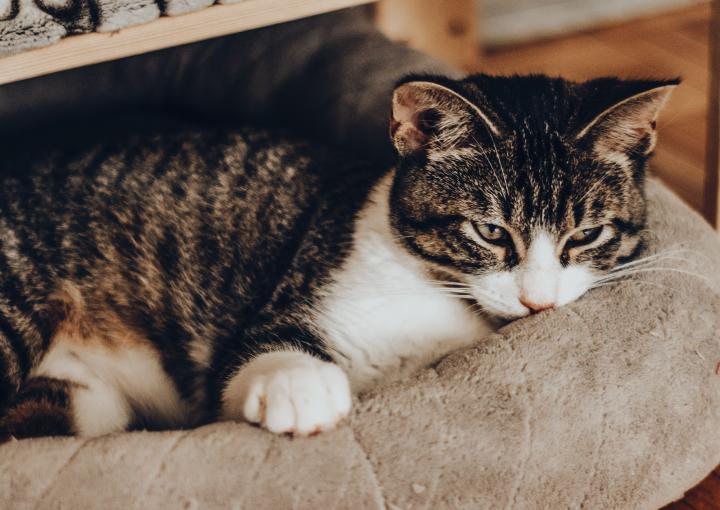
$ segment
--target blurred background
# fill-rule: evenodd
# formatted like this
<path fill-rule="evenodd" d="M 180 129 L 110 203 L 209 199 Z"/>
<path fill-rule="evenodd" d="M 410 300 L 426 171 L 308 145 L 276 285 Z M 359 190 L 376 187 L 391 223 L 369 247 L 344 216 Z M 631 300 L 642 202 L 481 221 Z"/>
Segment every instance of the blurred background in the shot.
<path fill-rule="evenodd" d="M 625 77 L 683 77 L 683 83 L 674 95 L 659 121 L 659 144 L 652 166 L 654 171 L 686 201 L 709 218 L 715 215 L 708 203 L 712 183 L 705 184 L 706 152 L 706 134 L 708 115 L 710 1 L 696 0 L 385 0 L 377 9 L 377 23 L 388 35 L 432 54 L 460 65 L 467 70 L 507 74 L 537 72 L 580 80 L 606 75 Z M 454 10 L 452 18 L 434 31 L 425 29 L 419 32 L 412 27 L 428 27 L 441 18 L 439 9 Z M 406 13 L 412 8 L 415 19 Z"/>

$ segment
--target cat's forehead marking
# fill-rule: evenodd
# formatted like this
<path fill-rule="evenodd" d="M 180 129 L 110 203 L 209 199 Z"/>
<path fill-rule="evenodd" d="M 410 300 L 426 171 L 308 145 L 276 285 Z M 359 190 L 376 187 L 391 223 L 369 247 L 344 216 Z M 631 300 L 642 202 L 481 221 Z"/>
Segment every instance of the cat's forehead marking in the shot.
<path fill-rule="evenodd" d="M 504 212 L 504 220 L 523 232 L 526 238 L 532 237 L 530 230 L 542 227 L 547 231 L 554 232 L 563 228 L 567 223 L 567 210 L 570 206 L 572 182 L 560 174 L 545 176 L 540 172 L 529 170 L 525 170 L 521 172 L 515 172 L 512 194 L 503 204 L 503 199 L 495 194 L 489 194 L 489 199 L 500 203 L 500 207 Z"/>
<path fill-rule="evenodd" d="M 537 268 L 542 268 L 552 264 L 556 260 L 557 242 L 556 237 L 546 229 L 542 228 L 536 228 L 531 231 L 531 238 L 527 253 L 527 265 Z"/>
<path fill-rule="evenodd" d="M 560 142 L 553 143 L 539 151 L 531 152 L 527 133 L 515 132 L 518 141 L 513 152 L 502 154 L 506 158 L 503 166 L 504 176 L 512 182 L 512 196 L 504 203 L 494 194 L 487 194 L 493 200 L 498 200 L 504 211 L 503 218 L 519 229 L 528 229 L 535 225 L 542 225 L 558 233 L 577 227 L 585 220 L 600 221 L 611 213 L 616 213 L 624 200 L 625 195 L 635 189 L 632 172 L 624 165 L 617 164 L 617 168 L 608 168 L 606 161 L 603 167 L 580 165 L 580 172 L 574 154 Z"/>

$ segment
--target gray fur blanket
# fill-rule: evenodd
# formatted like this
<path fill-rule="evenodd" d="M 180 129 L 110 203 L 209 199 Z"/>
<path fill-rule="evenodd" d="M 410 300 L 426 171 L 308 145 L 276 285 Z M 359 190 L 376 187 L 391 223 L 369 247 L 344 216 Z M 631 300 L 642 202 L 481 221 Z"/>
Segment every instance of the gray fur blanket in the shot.
<path fill-rule="evenodd" d="M 238 3 L 244 0 L 0 0 L 0 57 L 52 44 L 67 35 L 91 32 L 111 32 L 130 26 L 149 22 L 163 15 L 172 16 L 184 14 L 207 7 L 216 3 Z"/>

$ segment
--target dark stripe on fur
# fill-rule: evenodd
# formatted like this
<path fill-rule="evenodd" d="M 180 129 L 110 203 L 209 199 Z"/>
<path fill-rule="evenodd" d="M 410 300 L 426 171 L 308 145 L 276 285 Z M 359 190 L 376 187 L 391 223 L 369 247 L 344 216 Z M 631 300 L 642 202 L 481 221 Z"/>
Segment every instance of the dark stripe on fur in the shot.
<path fill-rule="evenodd" d="M 73 433 L 73 427 L 70 414 L 69 383 L 60 380 L 43 377 L 37 377 L 28 381 L 0 422 L 0 442 L 13 438 L 18 439 L 45 436 L 69 435 Z"/>

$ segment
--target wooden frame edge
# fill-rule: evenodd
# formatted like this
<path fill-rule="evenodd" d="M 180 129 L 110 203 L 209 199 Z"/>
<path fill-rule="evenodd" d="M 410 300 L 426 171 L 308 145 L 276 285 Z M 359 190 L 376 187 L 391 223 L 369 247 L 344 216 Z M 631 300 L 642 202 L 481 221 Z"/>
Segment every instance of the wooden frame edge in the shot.
<path fill-rule="evenodd" d="M 14 82 L 60 71 L 122 58 L 157 50 L 302 18 L 371 2 L 373 0 L 246 0 L 233 4 L 219 4 L 179 16 L 161 17 L 144 24 L 132 26 L 110 33 L 92 33 L 69 36 L 52 45 L 27 51 L 0 59 L 0 84 Z"/>

